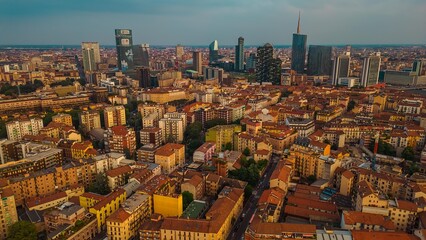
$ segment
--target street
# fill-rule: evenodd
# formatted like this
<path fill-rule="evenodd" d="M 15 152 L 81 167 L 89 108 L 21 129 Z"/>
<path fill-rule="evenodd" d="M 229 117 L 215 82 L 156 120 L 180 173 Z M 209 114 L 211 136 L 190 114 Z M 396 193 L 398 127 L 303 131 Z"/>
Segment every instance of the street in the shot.
<path fill-rule="evenodd" d="M 260 178 L 258 186 L 253 190 L 253 193 L 248 200 L 242 211 L 241 216 L 245 217 L 237 219 L 227 239 L 232 240 L 236 239 L 238 240 L 243 239 L 245 231 L 249 224 L 250 220 L 256 209 L 257 204 L 260 197 L 263 192 L 269 185 L 269 180 L 273 172 L 276 167 L 280 157 L 276 155 L 272 155 L 271 160 L 269 162 L 264 175 Z"/>

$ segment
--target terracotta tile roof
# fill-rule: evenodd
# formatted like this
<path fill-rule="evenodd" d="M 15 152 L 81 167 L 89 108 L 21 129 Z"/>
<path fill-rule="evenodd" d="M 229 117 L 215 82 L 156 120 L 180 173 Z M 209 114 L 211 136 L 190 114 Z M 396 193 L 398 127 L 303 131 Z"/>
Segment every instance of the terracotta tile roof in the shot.
<path fill-rule="evenodd" d="M 338 210 L 336 205 L 328 202 L 316 201 L 312 201 L 304 198 L 300 198 L 293 196 L 289 196 L 286 204 L 290 204 L 296 206 L 300 208 L 313 209 L 317 209 L 317 211 L 325 211 L 329 212 L 336 213 Z"/>
<path fill-rule="evenodd" d="M 399 209 L 401 209 L 412 212 L 416 212 L 417 213 L 418 206 L 414 203 L 409 201 L 403 200 L 397 200 L 397 204 Z"/>
<path fill-rule="evenodd" d="M 213 142 L 205 142 L 205 143 L 200 146 L 200 147 L 196 149 L 196 151 L 205 153 L 211 149 L 215 147 L 216 144 Z"/>
<path fill-rule="evenodd" d="M 171 143 L 167 143 L 167 144 L 159 148 L 158 149 L 155 153 L 155 155 L 167 156 L 171 156 L 174 152 L 175 150 L 179 150 L 185 147 L 185 145 L 181 144 Z"/>
<path fill-rule="evenodd" d="M 86 192 L 81 195 L 81 196 L 86 198 L 93 199 L 97 201 L 102 201 L 105 197 L 105 196 L 90 192 Z"/>
<path fill-rule="evenodd" d="M 197 175 L 194 175 L 191 179 L 185 182 L 186 183 L 190 184 L 196 187 L 203 182 L 203 178 Z"/>
<path fill-rule="evenodd" d="M 123 194 L 126 195 L 126 193 L 124 189 L 118 188 L 108 195 L 102 200 L 93 206 L 92 208 L 98 211 L 118 197 Z"/>
<path fill-rule="evenodd" d="M 339 222 L 340 220 L 338 213 L 331 214 L 331 213 L 322 212 L 293 206 L 289 205 L 286 205 L 285 208 L 284 212 L 288 215 L 299 217 L 307 219 L 316 219 L 324 221 Z"/>
<path fill-rule="evenodd" d="M 280 223 L 269 223 L 258 221 L 253 221 L 253 223 L 249 225 L 250 229 L 257 234 L 264 234 L 281 235 L 281 234 L 286 232 L 291 233 L 296 233 L 315 234 L 316 232 L 316 226 L 311 224 L 302 224 Z"/>
<path fill-rule="evenodd" d="M 113 126 L 112 128 L 111 126 L 112 133 L 115 135 L 126 135 L 128 134 L 128 130 L 126 126 Z"/>
<path fill-rule="evenodd" d="M 131 215 L 131 214 L 127 212 L 122 208 L 121 207 L 117 210 L 107 218 L 107 222 L 117 222 L 122 223 L 126 221 Z"/>
<path fill-rule="evenodd" d="M 127 173 L 131 173 L 132 172 L 132 168 L 130 166 L 126 165 L 127 166 L 123 166 L 119 167 L 106 171 L 106 175 L 113 178 L 116 177 L 123 175 Z"/>
<path fill-rule="evenodd" d="M 344 211 L 343 213 L 343 217 L 346 225 L 355 225 L 359 223 L 364 224 L 381 226 L 386 229 L 388 230 L 392 230 L 396 229 L 394 224 L 391 220 L 387 219 L 382 215 L 369 213 L 353 211 Z"/>
<path fill-rule="evenodd" d="M 343 172 L 342 175 L 343 176 L 348 179 L 354 178 L 355 176 L 351 171 L 347 170 Z"/>
<path fill-rule="evenodd" d="M 284 199 L 285 195 L 284 191 L 278 188 L 271 188 L 273 189 L 268 189 L 264 191 L 259 199 L 258 204 L 259 205 L 266 203 L 276 205 L 280 205 Z"/>
<path fill-rule="evenodd" d="M 368 240 L 372 239 L 377 240 L 419 240 L 421 239 L 413 235 L 407 234 L 409 233 L 395 232 L 388 232 L 368 231 L 351 231 L 353 240 Z"/>
<path fill-rule="evenodd" d="M 26 204 L 28 208 L 31 208 L 40 205 L 57 200 L 62 198 L 66 198 L 67 196 L 68 195 L 64 192 L 59 192 L 50 195 L 41 197 L 37 197 L 31 198 L 26 200 Z"/>

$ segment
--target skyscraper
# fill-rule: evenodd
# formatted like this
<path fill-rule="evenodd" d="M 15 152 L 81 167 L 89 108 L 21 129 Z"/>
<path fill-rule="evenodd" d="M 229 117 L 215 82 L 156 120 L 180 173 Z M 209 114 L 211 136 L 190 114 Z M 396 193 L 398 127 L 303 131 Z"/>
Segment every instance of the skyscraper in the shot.
<path fill-rule="evenodd" d="M 83 65 L 85 71 L 92 71 L 96 70 L 97 64 L 101 62 L 100 56 L 99 43 L 97 42 L 82 42 L 81 47 L 82 47 Z"/>
<path fill-rule="evenodd" d="M 238 40 L 238 45 L 235 46 L 235 65 L 234 69 L 237 71 L 243 71 L 244 69 L 244 39 L 243 37 L 239 37 Z"/>
<path fill-rule="evenodd" d="M 333 64 L 332 79 L 332 84 L 337 86 L 339 78 L 346 77 L 348 77 L 350 72 L 350 57 L 348 54 L 350 53 L 346 53 L 346 55 L 341 55 L 334 58 Z"/>
<path fill-rule="evenodd" d="M 151 80 L 150 69 L 147 67 L 137 67 L 136 70 L 136 78 L 139 82 L 139 87 L 144 88 L 148 88 L 152 87 L 151 84 Z"/>
<path fill-rule="evenodd" d="M 176 59 L 178 60 L 182 60 L 182 58 L 184 54 L 184 47 L 181 45 L 179 43 L 176 47 Z"/>
<path fill-rule="evenodd" d="M 297 29 L 297 33 L 293 33 L 292 52 L 292 58 L 291 69 L 296 71 L 298 73 L 303 73 L 304 71 L 305 62 L 306 54 L 306 49 L 307 35 L 301 34 L 300 31 L 300 11 L 299 14 Z"/>
<path fill-rule="evenodd" d="M 263 46 L 257 48 L 257 52 L 256 73 L 256 81 L 260 83 L 266 82 L 270 82 L 276 85 L 280 85 L 281 81 L 281 60 L 273 57 L 273 46 L 268 43 Z"/>
<path fill-rule="evenodd" d="M 332 47 L 328 46 L 309 45 L 308 60 L 308 75 L 330 75 L 331 73 L 331 65 L 332 51 Z"/>
<path fill-rule="evenodd" d="M 193 70 L 198 72 L 201 76 L 202 72 L 202 60 L 203 62 L 202 56 L 202 52 L 198 51 L 194 51 L 193 54 Z"/>
<path fill-rule="evenodd" d="M 417 76 L 422 76 L 426 74 L 425 69 L 426 71 L 425 63 L 426 65 L 426 60 L 422 59 L 416 59 L 413 63 L 412 72 L 415 72 Z"/>
<path fill-rule="evenodd" d="M 219 41 L 215 40 L 209 45 L 209 62 L 210 64 L 217 61 L 219 58 L 219 51 L 218 42 Z"/>
<path fill-rule="evenodd" d="M 116 42 L 117 54 L 118 66 L 119 70 L 123 71 L 123 72 L 129 69 L 133 68 L 134 64 L 133 52 L 132 47 L 133 44 L 132 39 L 132 30 L 128 29 L 116 29 L 115 32 Z"/>
<path fill-rule="evenodd" d="M 363 66 L 361 80 L 361 85 L 365 87 L 371 86 L 377 84 L 379 75 L 380 67 L 381 60 L 380 53 L 376 53 L 376 54 L 364 58 L 363 62 Z"/>
<path fill-rule="evenodd" d="M 149 56 L 150 48 L 149 44 L 140 44 L 142 45 L 137 45 L 133 46 L 134 60 L 134 66 L 139 66 L 150 67 L 150 61 Z"/>

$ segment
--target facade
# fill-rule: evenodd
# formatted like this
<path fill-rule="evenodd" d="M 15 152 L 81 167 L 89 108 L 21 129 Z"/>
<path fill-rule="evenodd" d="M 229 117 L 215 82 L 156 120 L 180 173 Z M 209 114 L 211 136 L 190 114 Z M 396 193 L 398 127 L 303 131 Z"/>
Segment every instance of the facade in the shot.
<path fill-rule="evenodd" d="M 136 78 L 139 82 L 139 87 L 144 88 L 151 88 L 152 86 L 151 81 L 150 68 L 148 67 L 136 67 Z"/>
<path fill-rule="evenodd" d="M 22 140 L 22 138 L 26 135 L 38 135 L 40 130 L 43 128 L 43 120 L 39 118 L 30 118 L 32 119 L 18 121 L 14 121 L 6 123 L 6 126 L 7 136 L 9 140 L 13 140 L 17 141 Z"/>
<path fill-rule="evenodd" d="M 124 72 L 134 67 L 134 56 L 132 47 L 133 43 L 132 38 L 132 30 L 128 29 L 116 29 L 115 32 L 116 43 L 117 55 L 118 69 Z"/>
<path fill-rule="evenodd" d="M 292 56 L 291 69 L 295 71 L 300 74 L 304 73 L 306 55 L 306 51 L 307 35 L 301 34 L 300 31 L 300 12 L 298 21 L 297 32 L 293 34 L 292 49 Z"/>
<path fill-rule="evenodd" d="M 206 142 L 214 142 L 216 146 L 216 150 L 217 152 L 221 152 L 225 150 L 226 145 L 229 144 L 234 147 L 234 134 L 237 133 L 241 132 L 241 126 L 239 125 L 219 125 L 214 127 L 207 130 L 205 137 Z"/>
<path fill-rule="evenodd" d="M 307 74 L 311 76 L 319 75 L 321 76 L 326 75 L 330 75 L 332 66 L 331 65 L 332 52 L 332 48 L 333 47 L 329 46 L 309 45 L 308 59 L 308 63 Z"/>
<path fill-rule="evenodd" d="M 272 83 L 276 85 L 281 85 L 281 60 L 273 57 L 273 52 L 274 50 L 271 44 L 268 43 L 263 46 L 257 48 L 257 52 L 256 73 L 256 81 L 260 83 L 267 82 Z"/>
<path fill-rule="evenodd" d="M 137 66 L 141 66 L 149 68 L 150 66 L 150 57 L 149 52 L 150 54 L 150 48 L 149 44 L 145 44 L 147 43 L 139 45 L 135 45 L 131 48 L 133 48 L 134 60 L 134 65 Z"/>
<path fill-rule="evenodd" d="M 162 171 L 166 173 L 170 173 L 178 167 L 183 165 L 185 162 L 185 145 L 172 143 L 169 143 L 159 148 L 155 153 L 155 163 L 161 166 L 162 167 Z"/>
<path fill-rule="evenodd" d="M 184 47 L 182 45 L 178 44 L 176 47 L 176 59 L 178 60 L 182 60 L 182 58 L 184 54 Z"/>
<path fill-rule="evenodd" d="M 238 45 L 235 46 L 235 65 L 234 70 L 237 71 L 243 71 L 244 69 L 244 39 L 243 37 L 239 37 L 238 40 Z"/>
<path fill-rule="evenodd" d="M 163 133 L 161 128 L 155 127 L 147 127 L 149 128 L 144 128 L 140 130 L 140 141 L 142 145 L 150 144 L 154 144 L 153 145 L 154 148 L 158 148 L 164 141 L 164 139 L 162 133 Z"/>
<path fill-rule="evenodd" d="M 94 129 L 98 129 L 102 127 L 101 126 L 100 115 L 98 111 L 84 111 L 80 113 L 79 112 L 79 116 L 80 124 L 85 132 L 88 132 Z"/>
<path fill-rule="evenodd" d="M 193 54 L 193 70 L 197 72 L 201 75 L 202 73 L 203 57 L 202 52 L 198 51 L 194 51 Z"/>
<path fill-rule="evenodd" d="M 194 151 L 193 157 L 193 161 L 196 162 L 205 163 L 210 162 L 215 151 L 216 145 L 214 142 L 206 142 Z"/>
<path fill-rule="evenodd" d="M 209 62 L 210 64 L 217 61 L 219 58 L 219 49 L 218 42 L 219 41 L 215 40 L 209 45 Z"/>
<path fill-rule="evenodd" d="M 224 70 L 221 68 L 217 68 L 213 67 L 203 66 L 203 75 L 206 80 L 213 79 L 217 79 L 219 83 L 221 83 L 223 82 L 224 74 Z"/>
<path fill-rule="evenodd" d="M 184 113 L 180 113 L 174 112 L 176 113 L 168 113 L 164 114 L 163 118 L 159 121 L 159 128 L 161 128 L 163 132 L 163 136 L 165 140 L 165 142 L 178 142 L 178 143 L 182 142 L 184 137 L 184 133 L 186 129 L 186 114 Z"/>
<path fill-rule="evenodd" d="M 105 131 L 106 138 L 105 147 L 106 149 L 112 152 L 124 153 L 128 152 L 132 157 L 136 150 L 136 137 L 135 132 L 132 128 L 128 128 L 125 126 L 114 126 Z"/>
<path fill-rule="evenodd" d="M 16 207 L 14 194 L 11 188 L 7 186 L 7 188 L 0 190 L 0 198 L 1 196 L 0 205 L 0 238 L 2 239 L 6 239 L 9 228 L 11 225 L 18 221 L 18 216 Z"/>
<path fill-rule="evenodd" d="M 82 42 L 81 47 L 82 47 L 83 65 L 85 71 L 88 72 L 92 72 L 96 70 L 97 70 L 97 64 L 101 62 L 99 44 L 98 42 Z"/>
<path fill-rule="evenodd" d="M 104 114 L 105 128 L 112 128 L 110 127 L 117 126 L 126 125 L 126 117 L 125 110 L 124 106 L 120 105 L 119 106 L 115 106 L 107 107 L 104 109 Z"/>
<path fill-rule="evenodd" d="M 378 82 L 380 68 L 381 60 L 380 53 L 376 53 L 375 55 L 367 57 L 364 58 L 363 62 L 363 66 L 361 80 L 361 86 L 367 87 L 369 86 L 376 85 Z"/>
<path fill-rule="evenodd" d="M 120 240 L 124 240 L 131 239 L 138 235 L 138 230 L 141 225 L 146 219 L 150 217 L 152 211 L 151 206 L 151 196 L 146 194 L 134 193 L 131 197 L 122 203 L 120 208 L 111 215 L 110 215 L 106 221 L 108 239 Z"/>
<path fill-rule="evenodd" d="M 153 211 L 154 213 L 163 215 L 165 217 L 178 217 L 182 215 L 183 211 L 183 199 L 182 194 L 168 194 L 158 193 L 153 195 Z"/>
<path fill-rule="evenodd" d="M 62 113 L 58 114 L 52 117 L 52 122 L 61 123 L 62 123 L 68 126 L 73 126 L 72 120 L 72 116 L 69 114 L 65 114 Z"/>
<path fill-rule="evenodd" d="M 349 77 L 350 71 L 350 58 L 349 54 L 345 54 L 347 55 L 342 55 L 335 57 L 333 62 L 332 79 L 332 84 L 335 85 L 339 84 L 339 79 L 341 78 L 345 78 Z"/>

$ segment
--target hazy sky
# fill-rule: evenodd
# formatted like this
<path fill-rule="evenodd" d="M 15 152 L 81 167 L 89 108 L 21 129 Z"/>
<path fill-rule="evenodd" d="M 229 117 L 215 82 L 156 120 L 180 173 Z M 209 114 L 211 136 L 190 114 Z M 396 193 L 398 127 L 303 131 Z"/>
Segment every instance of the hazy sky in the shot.
<path fill-rule="evenodd" d="M 168 44 L 173 45 L 178 43 L 187 44 L 206 45 L 217 39 L 220 45 L 235 45 L 239 36 L 246 38 L 246 44 L 261 44 L 268 42 L 278 45 L 283 44 L 291 44 L 291 34 L 296 31 L 298 10 L 302 14 L 301 27 L 302 32 L 308 35 L 308 44 L 332 44 L 405 43 L 426 43 L 426 0 L 0 0 L 0 44 L 78 44 L 83 41 L 97 41 L 103 44 L 114 44 L 114 28 L 129 28 L 133 30 L 134 43 L 148 43 L 152 45 Z"/>

